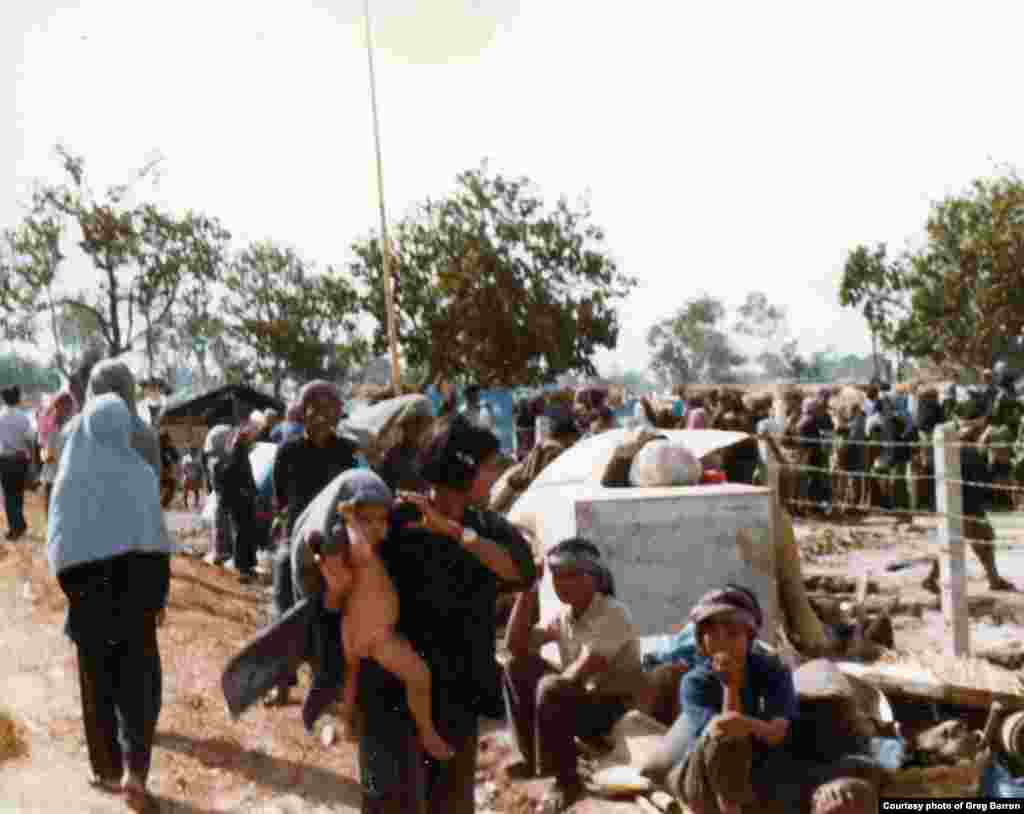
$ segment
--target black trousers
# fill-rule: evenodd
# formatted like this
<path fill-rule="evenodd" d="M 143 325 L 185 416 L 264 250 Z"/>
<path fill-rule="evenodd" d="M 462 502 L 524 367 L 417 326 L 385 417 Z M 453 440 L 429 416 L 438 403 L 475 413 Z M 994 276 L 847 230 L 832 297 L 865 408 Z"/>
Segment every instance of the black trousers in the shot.
<path fill-rule="evenodd" d="M 578 782 L 575 736 L 588 737 L 608 733 L 627 710 L 626 699 L 589 693 L 564 679 L 535 654 L 511 659 L 502 677 L 507 714 L 521 754 L 528 767 L 537 775 L 552 773 L 562 782 Z"/>
<path fill-rule="evenodd" d="M 28 470 L 28 463 L 20 461 L 6 463 L 0 469 L 0 487 L 3 491 L 4 497 L 4 505 L 9 531 L 15 533 L 22 533 L 27 527 L 23 512 L 24 508 L 24 495 Z"/>
<path fill-rule="evenodd" d="M 120 781 L 125 769 L 144 780 L 150 769 L 153 740 L 162 702 L 162 668 L 156 633 L 156 614 L 147 613 L 148 619 L 143 631 L 138 637 L 114 643 L 99 641 L 77 641 L 79 678 L 83 713 L 83 720 L 91 766 L 94 774 L 101 779 Z"/>
<path fill-rule="evenodd" d="M 478 742 L 478 732 L 456 738 L 447 737 L 455 752 L 454 758 L 435 768 L 433 776 L 429 777 L 428 763 L 420 746 L 415 731 L 410 731 L 395 744 L 395 737 L 385 738 L 378 744 L 374 733 L 364 734 L 360 743 L 360 764 L 365 774 L 366 759 L 382 748 L 391 752 L 389 757 L 394 763 L 393 770 L 397 772 L 397 781 L 382 793 L 369 793 L 364 786 L 361 814 L 473 814 L 475 807 L 474 793 Z M 375 755 L 372 759 L 381 760 L 380 755 Z"/>
<path fill-rule="evenodd" d="M 226 507 L 230 515 L 235 529 L 234 550 L 234 566 L 241 573 L 251 572 L 256 564 L 256 551 L 259 538 L 259 529 L 254 514 L 253 502 L 245 496 L 237 495 L 229 497 L 222 495 L 226 502 Z"/>

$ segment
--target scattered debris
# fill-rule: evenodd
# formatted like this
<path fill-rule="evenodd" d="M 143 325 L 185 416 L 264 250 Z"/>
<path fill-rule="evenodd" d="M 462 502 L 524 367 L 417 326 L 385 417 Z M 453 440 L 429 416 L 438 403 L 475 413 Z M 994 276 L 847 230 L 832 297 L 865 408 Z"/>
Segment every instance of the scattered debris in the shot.
<path fill-rule="evenodd" d="M 843 554 L 856 550 L 879 547 L 884 543 L 886 536 L 876 532 L 843 528 L 826 527 L 816 529 L 799 541 L 801 557 L 805 562 L 813 562 L 822 557 Z"/>
<path fill-rule="evenodd" d="M 957 765 L 962 759 L 975 760 L 982 747 L 982 732 L 970 730 L 962 720 L 954 719 L 942 722 L 920 733 L 912 740 L 911 764 L 920 766 Z"/>
<path fill-rule="evenodd" d="M 1014 640 L 976 652 L 976 656 L 1006 669 L 1017 670 L 1024 668 L 1024 642 Z"/>

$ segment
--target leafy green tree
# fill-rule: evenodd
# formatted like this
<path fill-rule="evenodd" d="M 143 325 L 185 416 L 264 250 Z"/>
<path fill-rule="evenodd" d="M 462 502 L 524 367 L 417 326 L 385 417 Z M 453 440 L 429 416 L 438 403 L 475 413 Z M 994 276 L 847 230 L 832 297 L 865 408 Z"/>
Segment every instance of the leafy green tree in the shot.
<path fill-rule="evenodd" d="M 771 304 L 764 293 L 755 291 L 748 294 L 744 302 L 737 310 L 738 319 L 733 329 L 739 334 L 759 339 L 766 342 L 770 341 L 785 330 L 787 317 L 785 308 Z"/>
<path fill-rule="evenodd" d="M 1012 347 L 1024 331 L 1024 300 L 1019 293 L 1024 285 L 1024 183 L 1014 172 L 996 179 L 975 181 L 967 191 L 933 203 L 926 226 L 926 241 L 920 249 L 897 260 L 887 258 L 884 243 L 872 249 L 860 245 L 847 256 L 839 303 L 862 308 L 876 342 L 911 359 L 925 359 L 946 367 L 979 367 L 991 365 L 995 358 Z"/>
<path fill-rule="evenodd" d="M 890 348 L 900 343 L 898 323 L 909 315 L 907 291 L 909 284 L 906 261 L 889 259 L 886 244 L 879 243 L 872 247 L 859 245 L 847 254 L 840 286 L 839 301 L 842 306 L 860 308 L 867 322 L 872 341 L 872 357 L 874 361 L 876 378 L 881 376 L 881 370 L 878 351 L 879 345 Z"/>
<path fill-rule="evenodd" d="M 225 340 L 227 328 L 219 313 L 219 302 L 212 282 L 202 277 L 191 277 L 182 288 L 176 300 L 167 324 L 161 327 L 161 338 L 157 344 L 162 350 L 164 368 L 192 367 L 194 371 L 194 383 L 201 390 L 209 389 L 213 380 L 209 360 L 230 365 L 231 350 Z"/>
<path fill-rule="evenodd" d="M 802 380 L 806 374 L 809 362 L 799 353 L 797 340 L 792 339 L 783 343 L 778 351 L 762 351 L 755 360 L 761 366 L 767 380 Z"/>
<path fill-rule="evenodd" d="M 275 395 L 279 395 L 286 378 L 290 377 L 303 381 L 315 378 L 340 379 L 366 356 L 366 343 L 357 333 L 356 321 L 359 311 L 359 297 L 352 285 L 331 267 L 321 274 L 300 258 L 292 249 L 279 247 L 269 242 L 259 242 L 251 245 L 235 258 L 225 279 L 227 292 L 223 304 L 228 334 L 247 356 L 248 370 L 272 383 Z M 244 370 L 234 369 L 229 374 L 244 375 Z"/>
<path fill-rule="evenodd" d="M 615 305 L 636 283 L 620 271 L 604 247 L 605 231 L 592 222 L 589 206 L 571 207 L 564 199 L 548 208 L 527 177 L 511 178 L 488 172 L 485 166 L 459 174 L 455 191 L 443 200 L 425 200 L 411 216 L 393 225 L 393 261 L 399 341 L 406 366 L 428 371 L 428 379 L 474 380 L 486 385 L 529 386 L 552 381 L 565 372 L 596 374 L 592 358 L 600 348 L 615 348 L 619 329 Z M 380 241 L 372 238 L 355 243 L 352 275 L 364 284 L 366 309 L 378 320 L 373 351 L 382 352 L 388 346 Z"/>
<path fill-rule="evenodd" d="M 735 368 L 747 359 L 736 351 L 723 327 L 726 317 L 726 308 L 720 300 L 707 295 L 701 295 L 687 301 L 674 315 L 655 324 L 648 332 L 647 342 L 652 352 L 651 367 L 666 385 L 694 383 L 723 383 L 733 381 L 736 376 Z"/>
<path fill-rule="evenodd" d="M 0 306 L 7 314 L 20 317 L 49 315 L 56 346 L 61 347 L 55 324 L 57 315 L 72 310 L 89 314 L 104 343 L 106 355 L 113 357 L 130 350 L 168 320 L 182 282 L 191 277 L 217 278 L 221 272 L 229 234 L 217 220 L 190 211 L 179 218 L 148 203 L 131 204 L 132 186 L 119 184 L 97 194 L 86 181 L 84 160 L 60 147 L 56 149 L 68 179 L 63 183 L 36 187 L 22 222 L 6 234 L 14 256 L 7 273 L 11 295 L 0 299 Z M 63 244 L 72 239 L 97 273 L 97 283 L 74 290 L 68 278 Z M 151 177 L 156 165 L 151 163 L 138 172 L 138 182 Z M 63 370 L 70 364 L 61 359 Z"/>

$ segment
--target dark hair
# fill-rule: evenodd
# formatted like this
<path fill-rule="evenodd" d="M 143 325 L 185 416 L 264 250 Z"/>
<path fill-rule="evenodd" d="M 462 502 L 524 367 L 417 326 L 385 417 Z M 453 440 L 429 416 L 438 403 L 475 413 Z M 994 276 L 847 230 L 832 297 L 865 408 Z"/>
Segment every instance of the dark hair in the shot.
<path fill-rule="evenodd" d="M 578 434 L 579 430 L 571 412 L 566 408 L 561 406 L 557 406 L 546 409 L 544 415 L 551 420 L 551 435 L 558 437 Z"/>
<path fill-rule="evenodd" d="M 464 492 L 469 489 L 482 463 L 499 451 L 500 445 L 497 437 L 490 431 L 472 424 L 464 416 L 457 414 L 439 422 L 436 430 L 420 456 L 421 477 L 432 484 Z"/>
<path fill-rule="evenodd" d="M 598 558 L 602 557 L 601 551 L 593 542 L 582 537 L 573 537 L 562 540 L 556 544 L 547 552 L 549 556 L 551 555 L 568 554 L 575 555 L 583 553 L 591 555 Z"/>
<path fill-rule="evenodd" d="M 16 384 L 3 390 L 2 395 L 4 403 L 8 406 L 13 407 L 17 406 L 21 399 L 21 393 L 20 389 Z"/>
<path fill-rule="evenodd" d="M 610 570 L 605 563 L 600 550 L 596 544 L 585 538 L 579 537 L 563 539 L 555 545 L 547 552 L 547 556 L 557 556 L 561 554 L 567 554 L 571 556 L 587 556 L 600 561 L 601 576 L 595 575 L 597 592 L 613 598 L 616 596 L 614 578 Z"/>

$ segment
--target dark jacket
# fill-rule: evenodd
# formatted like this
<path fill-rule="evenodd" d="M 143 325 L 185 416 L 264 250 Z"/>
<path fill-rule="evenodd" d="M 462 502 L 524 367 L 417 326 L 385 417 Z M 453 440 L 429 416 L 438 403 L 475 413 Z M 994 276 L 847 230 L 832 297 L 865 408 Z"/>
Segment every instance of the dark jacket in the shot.
<path fill-rule="evenodd" d="M 523 580 L 516 585 L 504 583 L 455 540 L 412 528 L 395 529 L 382 547 L 382 557 L 400 597 L 399 632 L 406 636 L 431 669 L 434 723 L 442 737 L 455 738 L 474 732 L 478 716 L 503 717 L 499 667 L 495 658 L 496 627 L 495 606 L 499 591 L 521 590 L 534 581 L 536 573 L 529 544 L 511 524 L 494 512 L 468 509 L 463 524 L 504 548 L 518 565 Z M 403 684 L 373 662 L 364 660 L 359 679 L 359 702 L 365 714 L 365 729 L 373 738 L 372 744 L 363 744 L 363 788 L 383 794 L 397 782 L 395 755 L 404 745 L 412 724 Z"/>
<path fill-rule="evenodd" d="M 132 552 L 112 558 L 84 563 L 62 570 L 58 575 L 58 581 L 69 602 L 64 633 L 77 643 L 85 643 L 95 640 L 106 642 L 126 641 L 139 638 L 154 621 L 158 612 L 166 606 L 170 581 L 170 556 L 162 553 Z"/>

